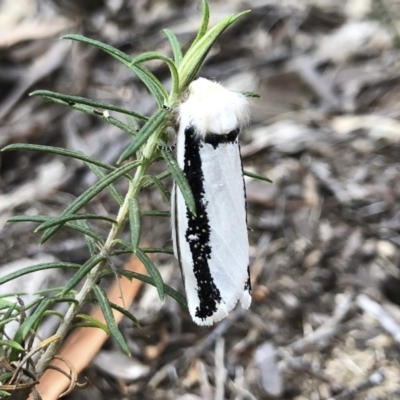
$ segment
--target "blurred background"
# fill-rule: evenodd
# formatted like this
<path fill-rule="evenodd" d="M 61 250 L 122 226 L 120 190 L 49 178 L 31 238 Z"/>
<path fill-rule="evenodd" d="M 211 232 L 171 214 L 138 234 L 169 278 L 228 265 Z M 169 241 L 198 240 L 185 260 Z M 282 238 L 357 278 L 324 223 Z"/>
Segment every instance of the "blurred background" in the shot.
<path fill-rule="evenodd" d="M 144 285 L 131 310 L 141 323 L 140 329 L 124 319 L 120 326 L 133 355 L 131 359 L 123 355 L 114 341 L 110 339 L 83 374 L 92 382 L 89 388 L 69 393 L 68 400 L 89 399 L 297 399 L 362 399 L 375 400 L 400 399 L 400 76 L 400 1 L 390 0 L 279 0 L 217 1 L 210 1 L 211 26 L 227 15 L 249 9 L 253 11 L 227 31 L 216 44 L 201 71 L 201 76 L 216 79 L 231 89 L 257 92 L 262 98 L 252 100 L 252 125 L 241 135 L 244 168 L 269 177 L 273 184 L 250 179 L 246 180 L 250 232 L 253 305 L 245 314 L 239 309 L 214 328 L 200 328 L 193 324 L 186 310 L 170 298 L 162 305 L 154 288 Z M 201 17 L 201 2 L 186 0 L 97 0 L 83 1 L 45 0 L 1 0 L 0 5 L 0 147 L 19 142 L 57 146 L 79 151 L 113 164 L 130 140 L 128 136 L 109 124 L 38 97 L 27 96 L 35 89 L 45 89 L 112 103 L 149 115 L 156 109 L 155 101 L 129 70 L 99 50 L 73 42 L 57 40 L 64 33 L 79 33 L 109 44 L 133 56 L 145 51 L 158 51 L 171 56 L 170 46 L 161 29 L 171 28 L 186 50 L 198 31 Z M 89 257 L 84 238 L 64 229 L 42 247 L 38 245 L 40 235 L 32 233 L 37 224 L 5 224 L 10 215 L 59 215 L 66 206 L 97 179 L 81 162 L 39 153 L 9 152 L 0 154 L 0 276 L 31 264 L 58 260 L 82 263 Z M 69 272 L 53 270 L 0 289 L 0 293 L 37 290 L 64 283 Z M 143 239 L 155 247 L 171 247 L 170 224 L 166 218 L 146 218 L 143 222 Z M 179 268 L 173 256 L 162 254 L 153 258 L 167 284 L 183 292 Z M 143 192 L 139 202 L 143 210 L 169 210 L 161 194 L 156 189 Z M 118 208 L 105 191 L 86 208 L 86 212 L 114 215 Z M 170 78 L 165 64 L 147 63 L 152 72 L 169 88 Z M 107 235 L 107 224 L 93 225 L 99 234 Z M 156 173 L 166 168 L 161 161 L 151 168 Z M 121 267 L 127 259 L 113 258 L 116 267 Z M 54 331 L 54 324 L 43 328 L 47 335 Z"/>

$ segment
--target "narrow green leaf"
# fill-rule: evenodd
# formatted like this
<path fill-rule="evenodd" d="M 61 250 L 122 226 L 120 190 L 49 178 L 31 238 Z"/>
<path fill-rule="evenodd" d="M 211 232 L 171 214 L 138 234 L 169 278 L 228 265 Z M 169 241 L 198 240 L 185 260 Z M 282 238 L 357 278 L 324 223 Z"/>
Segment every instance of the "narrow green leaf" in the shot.
<path fill-rule="evenodd" d="M 122 314 L 129 319 L 138 327 L 140 327 L 139 321 L 127 310 L 120 306 L 114 303 L 109 301 L 109 303 L 112 309 L 114 309 Z M 98 303 L 97 299 L 89 299 L 90 302 L 94 302 Z"/>
<path fill-rule="evenodd" d="M 53 287 L 45 289 L 42 289 L 34 292 L 33 294 L 35 295 L 39 295 L 46 294 L 54 292 L 61 292 L 63 288 L 63 286 L 58 286 L 60 287 Z"/>
<path fill-rule="evenodd" d="M 74 263 L 58 262 L 53 263 L 47 263 L 39 264 L 21 269 L 12 273 L 6 275 L 0 278 L 0 285 L 10 281 L 19 277 L 25 275 L 38 271 L 43 270 L 59 268 L 62 269 L 78 269 L 82 266 Z"/>
<path fill-rule="evenodd" d="M 129 254 L 134 253 L 131 243 L 125 240 L 121 239 L 117 239 L 112 242 L 115 244 L 119 244 L 123 246 L 125 248 L 121 249 L 113 250 L 111 254 L 112 255 Z M 155 248 L 148 247 L 144 248 L 140 248 L 146 253 L 157 253 L 174 254 L 172 249 L 168 248 Z"/>
<path fill-rule="evenodd" d="M 136 135 L 136 131 L 131 129 L 129 125 L 128 125 L 116 118 L 112 116 L 107 114 L 108 112 L 87 106 L 82 104 L 66 102 L 53 97 L 44 97 L 47 99 L 55 103 L 63 105 L 71 108 L 78 111 L 83 112 L 93 117 L 106 121 L 132 136 Z"/>
<path fill-rule="evenodd" d="M 140 261 L 142 262 L 150 276 L 151 276 L 156 287 L 161 301 L 163 301 L 165 296 L 164 287 L 164 285 L 160 272 L 151 260 L 142 249 L 138 248 L 136 251 L 136 254 Z"/>
<path fill-rule="evenodd" d="M 48 221 L 52 218 L 47 216 L 20 215 L 22 216 L 17 215 L 19 216 L 13 216 L 7 219 L 7 222 L 36 222 L 40 223 Z"/>
<path fill-rule="evenodd" d="M 140 126 L 134 117 L 130 116 L 127 116 L 127 124 L 131 129 L 133 131 L 138 132 L 140 130 Z M 148 116 L 147 119 L 145 120 L 148 120 Z"/>
<path fill-rule="evenodd" d="M 67 228 L 72 229 L 83 234 L 87 237 L 89 237 L 95 241 L 96 242 L 101 244 L 105 243 L 102 237 L 96 234 L 90 229 L 85 228 L 85 227 L 80 224 L 76 224 L 69 222 L 63 225 Z"/>
<path fill-rule="evenodd" d="M 142 185 L 142 189 L 144 189 L 152 186 L 153 184 L 154 186 L 154 181 L 150 178 L 153 178 L 153 176 L 145 176 L 143 179 L 144 181 Z M 160 181 L 161 181 L 171 175 L 171 171 L 168 169 L 155 176 L 156 179 Z"/>
<path fill-rule="evenodd" d="M 120 244 L 126 248 L 131 253 L 133 253 L 132 244 L 130 242 L 123 239 L 115 239 L 113 242 L 113 244 Z"/>
<path fill-rule="evenodd" d="M 42 299 L 39 305 L 35 311 L 21 324 L 16 332 L 14 337 L 14 341 L 18 343 L 22 343 L 22 341 L 26 339 L 27 335 L 38 326 L 41 321 L 44 314 L 52 305 L 52 299 Z M 16 361 L 18 357 L 20 350 L 12 349 L 10 356 L 10 361 Z"/>
<path fill-rule="evenodd" d="M 141 233 L 141 221 L 139 207 L 138 202 L 136 198 L 132 198 L 128 200 L 129 204 L 128 206 L 129 210 L 129 219 L 131 239 L 131 243 L 133 252 L 136 253 L 139 244 Z"/>
<path fill-rule="evenodd" d="M 30 309 L 34 308 L 39 304 L 40 304 L 43 299 L 43 297 L 39 297 L 26 304 L 22 307 L 25 311 L 31 310 Z"/>
<path fill-rule="evenodd" d="M 41 152 L 60 155 L 84 161 L 89 164 L 95 165 L 102 168 L 112 171 L 116 170 L 117 168 L 108 164 L 99 161 L 84 154 L 80 152 L 72 151 L 57 147 L 48 146 L 31 144 L 24 144 L 12 144 L 5 147 L 0 151 L 12 151 L 21 150 Z"/>
<path fill-rule="evenodd" d="M 274 182 L 267 177 L 265 177 L 256 173 L 244 170 L 243 173 L 246 176 L 271 183 L 273 183 Z"/>
<path fill-rule="evenodd" d="M 9 322 L 14 321 L 19 317 L 19 315 L 21 307 L 20 308 L 19 304 L 17 308 L 17 303 L 14 303 L 7 307 L 9 309 L 4 313 L 0 313 L 2 314 L 0 322 L 0 336 L 2 336 L 4 331 L 4 328 Z M 15 309 L 15 313 L 16 314 L 12 315 L 14 311 Z"/>
<path fill-rule="evenodd" d="M 92 269 L 102 261 L 106 258 L 102 254 L 98 254 L 90 259 L 84 263 L 71 279 L 67 282 L 61 295 L 64 296 L 72 289 L 88 274 L 89 274 Z"/>
<path fill-rule="evenodd" d="M 117 162 L 120 163 L 135 154 L 148 139 L 149 137 L 159 129 L 160 129 L 164 122 L 169 111 L 164 109 L 159 109 L 144 125 L 138 133 L 134 140 L 131 143 L 124 151 Z"/>
<path fill-rule="evenodd" d="M 52 310 L 48 310 L 46 311 L 45 312 L 43 316 L 45 317 L 50 316 L 57 316 L 60 320 L 61 323 L 64 319 L 64 315 L 60 312 L 59 312 Z"/>
<path fill-rule="evenodd" d="M 7 307 L 12 305 L 13 304 L 12 302 L 8 303 L 7 302 L 7 301 L 8 300 L 2 300 L 9 297 L 13 297 L 18 296 L 20 292 L 17 292 L 17 295 L 14 291 L 11 293 L 5 293 L 0 295 L 0 308 L 3 303 L 3 301 L 6 303 L 7 303 Z M 25 291 L 24 294 L 26 294 Z"/>
<path fill-rule="evenodd" d="M 2 315 L 2 319 L 7 319 L 11 317 L 15 309 L 16 311 L 17 305 L 17 303 L 13 303 L 15 304 L 10 304 L 7 311 Z M 19 312 L 15 313 L 18 314 L 18 313 Z"/>
<path fill-rule="evenodd" d="M 10 297 L 14 298 L 18 296 L 24 296 L 28 294 L 25 292 L 16 292 L 18 293 L 12 292 L 14 293 L 10 293 L 2 294 L 1 303 L 0 309 L 3 310 L 6 308 L 11 307 L 13 303 L 7 301 L 7 300 L 4 299 Z M 22 308 L 27 311 L 27 306 L 22 307 L 18 304 L 20 303 L 15 303 L 16 316 L 17 315 L 21 313 L 21 308 Z M 29 307 L 33 307 L 37 304 L 36 303 L 40 302 L 43 297 L 39 297 L 41 298 L 36 298 L 33 302 L 29 303 Z"/>
<path fill-rule="evenodd" d="M 162 61 L 166 63 L 170 70 L 172 81 L 172 92 L 177 93 L 179 89 L 179 78 L 178 74 L 177 69 L 173 61 L 169 58 L 158 52 L 146 52 L 132 59 L 131 65 L 135 65 L 140 64 L 144 62 L 154 60 L 158 60 Z"/>
<path fill-rule="evenodd" d="M 110 305 L 111 307 L 119 312 L 129 319 L 138 327 L 140 327 L 139 321 L 127 310 L 120 306 L 112 302 L 110 302 Z"/>
<path fill-rule="evenodd" d="M 160 82 L 148 69 L 141 65 L 130 65 L 124 64 L 130 68 L 143 83 L 148 89 L 156 101 L 158 106 L 158 107 L 162 107 L 168 99 L 168 94 L 165 89 Z"/>
<path fill-rule="evenodd" d="M 14 317 L 12 317 L 5 319 L 2 318 L 0 322 L 0 331 L 3 332 L 3 328 L 10 322 L 15 321 L 18 319 L 20 319 L 16 316 Z"/>
<path fill-rule="evenodd" d="M 115 126 L 131 136 L 131 137 L 135 137 L 138 131 L 136 129 L 132 129 L 128 124 L 126 124 L 123 122 L 112 116 L 105 117 L 105 119 L 111 124 Z"/>
<path fill-rule="evenodd" d="M 200 27 L 200 28 L 194 41 L 193 42 L 191 47 L 201 39 L 205 34 L 208 28 L 209 20 L 209 13 L 210 15 L 208 1 L 206 0 L 202 0 L 202 11 L 203 9 L 202 16 L 202 21 Z"/>
<path fill-rule="evenodd" d="M 74 323 L 69 326 L 69 331 L 72 331 L 79 328 L 95 328 L 92 323 L 86 322 L 82 322 L 80 323 Z"/>
<path fill-rule="evenodd" d="M 115 58 L 119 61 L 123 61 L 130 62 L 132 58 L 130 56 L 116 48 L 96 40 L 77 34 L 68 34 L 62 36 L 61 39 L 67 39 L 72 40 L 91 45 L 92 46 L 97 47 L 109 54 Z"/>
<path fill-rule="evenodd" d="M 169 254 L 173 255 L 174 253 L 172 249 L 168 248 L 142 248 L 142 250 L 146 253 L 160 253 Z M 130 248 L 125 248 L 127 249 L 123 249 L 113 250 L 111 254 L 111 255 L 115 255 L 115 256 L 123 254 L 132 254 L 133 252 L 134 251 Z"/>
<path fill-rule="evenodd" d="M 14 303 L 7 307 L 8 308 L 6 312 L 2 314 L 0 325 L 0 336 L 2 335 L 4 330 L 4 326 L 8 323 L 16 319 L 19 316 L 20 308 L 19 304 L 17 308 L 17 303 Z M 15 309 L 15 315 L 12 315 Z M 7 321 L 9 322 L 4 322 Z"/>
<path fill-rule="evenodd" d="M 182 54 L 182 50 L 179 42 L 176 36 L 172 31 L 168 29 L 165 29 L 161 31 L 166 35 L 169 40 L 173 54 L 175 64 L 178 68 L 182 60 L 183 55 Z"/>
<path fill-rule="evenodd" d="M 110 193 L 119 206 L 122 206 L 124 200 L 122 196 L 118 191 L 115 186 L 116 185 L 110 184 L 107 189 Z M 99 168 L 98 167 L 93 165 L 87 164 L 91 171 L 95 174 L 98 179 L 102 179 L 106 174 Z"/>
<path fill-rule="evenodd" d="M 151 277 L 131 271 L 125 270 L 118 270 L 118 273 L 128 278 L 133 279 L 137 279 L 143 282 L 151 285 L 156 287 L 156 285 L 154 281 Z M 184 296 L 168 285 L 164 284 L 164 290 L 167 295 L 173 298 L 180 303 L 183 307 L 187 307 L 187 302 Z M 114 272 L 111 271 L 107 271 L 107 275 L 108 275 Z"/>
<path fill-rule="evenodd" d="M 145 52 L 136 57 L 131 59 L 131 64 L 135 64 L 142 63 L 148 61 L 155 60 L 159 60 L 163 61 L 167 63 L 173 63 L 173 62 L 170 58 L 165 56 L 161 53 L 157 52 Z"/>
<path fill-rule="evenodd" d="M 149 216 L 150 217 L 170 217 L 170 215 L 171 215 L 169 211 L 141 211 L 140 214 L 141 216 L 145 217 Z"/>
<path fill-rule="evenodd" d="M 57 303 L 73 303 L 77 305 L 79 305 L 79 301 L 73 297 L 70 297 L 70 296 L 72 292 L 70 292 L 69 295 L 68 295 L 64 297 L 57 297 L 55 298 L 53 297 L 54 302 Z"/>
<path fill-rule="evenodd" d="M 94 214 L 73 214 L 75 215 L 70 215 L 59 217 L 55 217 L 55 218 L 43 216 L 47 221 L 38 226 L 35 231 L 40 231 L 54 226 L 61 225 L 67 222 L 77 220 L 101 220 L 113 223 L 114 224 L 118 222 L 115 219 L 105 216 Z M 7 221 L 12 222 L 17 222 L 16 217 L 12 217 Z"/>
<path fill-rule="evenodd" d="M 120 167 L 116 170 L 107 175 L 101 179 L 88 189 L 67 207 L 61 215 L 62 216 L 73 214 L 78 211 L 93 198 L 112 183 L 132 169 L 138 166 L 141 163 L 134 161 Z M 42 244 L 46 241 L 58 230 L 60 226 L 56 226 L 47 230 L 42 237 L 41 244 Z"/>
<path fill-rule="evenodd" d="M 227 16 L 200 38 L 193 43 L 185 55 L 179 67 L 178 72 L 181 79 L 180 84 L 181 90 L 185 90 L 189 84 L 193 81 L 202 65 L 207 55 L 214 44 L 225 30 L 233 24 L 239 19 L 251 11 L 247 10 L 235 15 Z"/>
<path fill-rule="evenodd" d="M 106 52 L 132 70 L 148 89 L 156 100 L 160 108 L 163 104 L 168 99 L 168 95 L 165 89 L 159 81 L 148 69 L 141 65 L 132 64 L 132 57 L 111 46 L 95 40 L 87 38 L 81 35 L 70 34 L 62 37 L 62 39 L 68 39 L 77 41 L 97 47 Z"/>
<path fill-rule="evenodd" d="M 90 323 L 91 326 L 94 327 L 102 329 L 107 335 L 110 335 L 110 331 L 106 324 L 105 324 L 97 319 L 85 314 L 79 314 L 75 317 Z"/>
<path fill-rule="evenodd" d="M 81 225 L 68 222 L 59 222 L 57 218 L 53 218 L 45 216 L 13 216 L 6 221 L 11 222 L 42 222 L 46 223 L 52 220 L 55 222 L 49 225 L 60 227 L 65 225 L 66 228 L 72 229 L 83 234 L 87 237 L 91 237 L 95 242 L 104 243 L 102 237 L 96 234 L 90 229 L 88 229 Z M 42 229 L 40 225 L 35 231 L 36 232 L 39 228 Z M 77 219 L 79 218 L 74 218 Z"/>
<path fill-rule="evenodd" d="M 3 391 L 4 390 L 0 390 L 0 395 L 3 396 L 7 397 L 11 396 L 11 393 Z"/>
<path fill-rule="evenodd" d="M 108 298 L 106 294 L 102 288 L 97 285 L 94 285 L 93 288 L 94 293 L 98 301 L 106 322 L 108 328 L 112 337 L 117 341 L 124 353 L 130 356 L 130 351 L 121 333 L 118 328 L 118 326 L 115 320 L 111 306 Z"/>
<path fill-rule="evenodd" d="M 131 243 L 125 240 L 121 239 L 117 239 L 113 241 L 114 244 L 118 244 L 122 245 L 125 249 L 121 249 L 113 250 L 111 254 L 111 255 L 130 254 L 134 253 Z M 172 249 L 168 248 L 159 248 L 143 247 L 145 248 L 140 248 L 146 253 L 157 253 L 174 254 Z"/>
<path fill-rule="evenodd" d="M 91 237 L 86 235 L 85 238 L 86 244 L 88 248 L 90 256 L 93 257 L 97 254 L 99 242 L 97 242 Z M 91 228 L 87 220 L 80 220 L 79 222 L 78 220 L 78 225 L 80 225 L 84 228 L 88 230 L 91 230 Z"/>
<path fill-rule="evenodd" d="M 134 117 L 138 119 L 146 121 L 148 117 L 139 113 L 126 109 L 122 107 L 93 100 L 77 96 L 73 96 L 50 91 L 44 90 L 38 90 L 29 94 L 29 96 L 42 96 L 51 99 L 56 99 L 61 100 L 67 103 L 73 103 L 85 105 L 94 108 L 98 108 L 106 110 L 114 111 Z"/>
<path fill-rule="evenodd" d="M 179 166 L 176 160 L 173 156 L 171 152 L 165 150 L 161 150 L 161 154 L 167 163 L 176 183 L 180 190 L 185 200 L 185 202 L 190 212 L 194 215 L 196 215 L 196 209 L 195 200 L 192 191 L 188 182 L 183 172 Z"/>
<path fill-rule="evenodd" d="M 145 247 L 147 248 L 142 248 L 142 250 L 146 253 L 157 253 L 172 254 L 173 256 L 174 252 L 172 248 L 150 248 Z"/>
<path fill-rule="evenodd" d="M 126 270 L 118 270 L 118 274 L 119 274 L 129 279 L 136 279 L 156 287 L 154 280 L 150 276 Z M 165 294 L 179 302 L 183 307 L 187 308 L 187 303 L 185 297 L 167 284 L 164 284 L 164 290 Z M 109 269 L 102 271 L 101 276 L 102 277 L 111 275 L 115 275 L 115 272 Z"/>
<path fill-rule="evenodd" d="M 3 383 L 4 385 L 4 382 L 13 376 L 13 372 L 7 372 L 5 373 L 0 375 L 0 383 Z"/>
<path fill-rule="evenodd" d="M 167 203 L 170 204 L 171 202 L 171 195 L 170 193 L 162 182 L 155 177 L 153 176 L 148 176 L 146 177 L 149 181 L 150 179 L 157 187 L 160 191 Z"/>
<path fill-rule="evenodd" d="M 54 300 L 50 299 L 43 299 L 43 300 L 39 305 L 32 315 L 27 318 L 21 326 L 22 328 L 22 338 L 25 339 L 32 328 L 36 329 L 40 323 L 45 313 L 51 306 Z"/>
<path fill-rule="evenodd" d="M 126 254 L 133 254 L 133 250 L 130 248 L 124 248 L 126 249 L 113 250 L 111 253 L 112 256 L 116 256 Z"/>
<path fill-rule="evenodd" d="M 11 301 L 9 301 L 3 298 L 4 297 L 6 297 L 17 296 L 13 293 L 8 293 L 10 294 L 2 294 L 3 297 L 2 298 L 0 298 L 0 309 L 9 308 L 15 307 L 17 303 L 15 303 Z M 18 307 L 17 309 L 19 309 Z"/>
<path fill-rule="evenodd" d="M 20 344 L 12 340 L 0 340 L 0 346 L 12 347 L 13 348 L 20 351 L 23 351 L 24 349 Z"/>

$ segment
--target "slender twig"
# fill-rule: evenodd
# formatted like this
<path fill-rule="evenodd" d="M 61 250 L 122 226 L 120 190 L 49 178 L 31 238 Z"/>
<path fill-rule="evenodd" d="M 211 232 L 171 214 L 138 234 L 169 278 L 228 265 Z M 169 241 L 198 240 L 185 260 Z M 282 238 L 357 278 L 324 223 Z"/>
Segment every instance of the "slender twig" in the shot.
<path fill-rule="evenodd" d="M 340 328 L 340 324 L 346 316 L 350 310 L 352 306 L 353 302 L 353 296 L 351 293 L 347 293 L 345 297 L 341 303 L 337 307 L 333 316 L 321 326 L 316 330 L 312 333 L 294 342 L 284 349 L 292 352 L 299 353 L 303 353 L 309 346 L 314 345 L 333 336 Z"/>
<path fill-rule="evenodd" d="M 335 397 L 328 399 L 331 400 L 350 400 L 354 398 L 357 394 L 370 388 L 376 386 L 380 385 L 385 379 L 385 375 L 383 369 L 379 369 L 373 372 L 368 378 L 349 388 L 344 391 Z"/>
<path fill-rule="evenodd" d="M 400 344 L 400 327 L 398 323 L 387 313 L 381 305 L 373 300 L 365 294 L 361 294 L 357 296 L 356 302 L 358 306 L 365 312 L 373 316 L 380 324 L 393 338 L 397 344 Z"/>
<path fill-rule="evenodd" d="M 50 344 L 53 343 L 57 343 L 60 339 L 60 337 L 56 334 L 45 340 L 41 343 L 35 348 L 28 352 L 19 363 L 18 367 L 15 370 L 12 378 L 10 379 L 9 383 L 12 384 L 15 380 L 16 382 L 19 373 L 22 369 L 25 363 L 29 360 L 30 360 L 33 355 Z"/>
<path fill-rule="evenodd" d="M 201 341 L 194 346 L 188 349 L 179 357 L 166 365 L 157 371 L 148 383 L 152 388 L 156 388 L 161 381 L 173 371 L 177 369 L 181 372 L 187 368 L 193 360 L 197 358 L 211 347 L 217 340 L 223 336 L 226 331 L 235 323 L 242 313 L 239 308 L 237 309 L 218 324 L 214 330 Z"/>
<path fill-rule="evenodd" d="M 215 393 L 214 400 L 224 400 L 225 396 L 224 387 L 225 382 L 227 373 L 224 363 L 225 343 L 224 339 L 222 337 L 216 342 L 215 349 Z"/>

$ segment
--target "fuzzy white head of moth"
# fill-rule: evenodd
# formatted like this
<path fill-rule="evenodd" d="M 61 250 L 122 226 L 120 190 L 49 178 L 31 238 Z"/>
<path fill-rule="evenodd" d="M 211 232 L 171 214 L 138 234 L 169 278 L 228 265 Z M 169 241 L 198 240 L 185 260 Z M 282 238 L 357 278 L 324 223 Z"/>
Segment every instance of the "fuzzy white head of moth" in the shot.
<path fill-rule="evenodd" d="M 180 105 L 180 116 L 186 115 L 189 121 L 181 121 L 181 123 L 189 123 L 196 127 L 196 132 L 204 139 L 207 133 L 220 134 L 226 134 L 238 128 L 245 126 L 249 120 L 248 101 L 245 96 L 240 93 L 228 90 L 218 83 L 204 78 L 198 78 L 189 85 L 187 100 Z"/>

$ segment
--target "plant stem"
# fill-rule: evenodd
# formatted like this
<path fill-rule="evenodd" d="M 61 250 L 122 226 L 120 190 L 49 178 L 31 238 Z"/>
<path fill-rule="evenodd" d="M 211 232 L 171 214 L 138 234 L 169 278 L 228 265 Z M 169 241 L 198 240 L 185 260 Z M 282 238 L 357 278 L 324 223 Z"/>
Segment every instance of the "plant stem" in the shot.
<path fill-rule="evenodd" d="M 142 187 L 142 180 L 152 159 L 157 148 L 157 142 L 164 129 L 164 124 L 161 124 L 148 141 L 139 157 L 140 164 L 137 168 L 133 180 L 129 182 L 129 188 L 117 217 L 117 223 L 113 224 L 103 247 L 104 254 L 111 254 L 117 238 L 124 226 L 127 220 L 129 211 L 129 199 L 137 197 Z M 85 282 L 76 297 L 78 304 L 72 303 L 57 331 L 56 334 L 60 336 L 60 340 L 50 344 L 36 365 L 36 372 L 38 379 L 42 376 L 65 338 L 75 317 L 80 311 L 81 308 L 85 303 L 89 296 L 93 286 L 97 281 L 106 264 L 107 260 L 106 258 L 95 266 L 87 276 Z"/>

